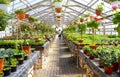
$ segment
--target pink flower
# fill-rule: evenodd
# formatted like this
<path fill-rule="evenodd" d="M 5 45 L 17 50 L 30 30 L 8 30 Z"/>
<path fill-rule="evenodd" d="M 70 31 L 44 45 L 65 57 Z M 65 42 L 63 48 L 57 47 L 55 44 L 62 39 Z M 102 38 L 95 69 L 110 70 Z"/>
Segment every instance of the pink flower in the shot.
<path fill-rule="evenodd" d="M 118 5 L 112 5 L 112 9 L 115 10 L 118 8 Z"/>

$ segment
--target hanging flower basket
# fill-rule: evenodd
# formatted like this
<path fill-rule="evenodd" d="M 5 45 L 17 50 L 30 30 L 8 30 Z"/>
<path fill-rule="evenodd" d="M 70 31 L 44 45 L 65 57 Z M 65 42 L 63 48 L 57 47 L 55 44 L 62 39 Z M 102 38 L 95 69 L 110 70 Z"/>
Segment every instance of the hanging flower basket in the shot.
<path fill-rule="evenodd" d="M 57 16 L 57 18 L 61 18 L 61 16 Z"/>
<path fill-rule="evenodd" d="M 85 20 L 81 19 L 80 18 L 80 22 L 83 22 Z"/>
<path fill-rule="evenodd" d="M 25 18 L 29 18 L 31 16 L 29 14 L 25 14 Z"/>
<path fill-rule="evenodd" d="M 56 7 L 58 8 L 55 8 L 56 13 L 61 13 L 62 12 L 62 8 L 60 7 Z"/>
<path fill-rule="evenodd" d="M 100 16 L 102 13 L 102 11 L 100 10 L 96 10 L 96 15 Z"/>
<path fill-rule="evenodd" d="M 23 20 L 25 18 L 25 14 L 21 13 L 19 13 L 18 12 L 17 17 L 19 20 Z"/>

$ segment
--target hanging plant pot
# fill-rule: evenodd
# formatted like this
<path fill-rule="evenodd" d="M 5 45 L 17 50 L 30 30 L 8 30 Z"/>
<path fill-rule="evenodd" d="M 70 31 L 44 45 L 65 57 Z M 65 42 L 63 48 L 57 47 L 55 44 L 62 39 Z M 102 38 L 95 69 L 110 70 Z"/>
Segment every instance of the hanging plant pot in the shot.
<path fill-rule="evenodd" d="M 4 60 L 3 58 L 0 58 L 0 71 L 2 71 L 3 70 Z"/>
<path fill-rule="evenodd" d="M 29 14 L 25 14 L 25 18 L 29 18 L 31 16 Z"/>
<path fill-rule="evenodd" d="M 25 18 L 25 14 L 23 13 L 19 13 L 18 12 L 17 17 L 19 20 L 23 20 Z"/>
<path fill-rule="evenodd" d="M 62 12 L 62 8 L 60 7 L 56 7 L 58 8 L 55 8 L 56 13 L 61 13 Z"/>
<path fill-rule="evenodd" d="M 61 18 L 61 16 L 57 16 L 57 18 Z"/>
<path fill-rule="evenodd" d="M 85 20 L 81 19 L 80 18 L 80 22 L 83 22 Z"/>
<path fill-rule="evenodd" d="M 22 50 L 24 50 L 29 56 L 30 54 L 30 52 L 31 46 L 22 46 Z"/>
<path fill-rule="evenodd" d="M 104 66 L 104 69 L 105 73 L 110 75 L 111 73 L 112 75 L 112 70 L 113 72 L 112 67 L 113 66 Z"/>
<path fill-rule="evenodd" d="M 1 9 L 7 12 L 9 11 L 8 8 L 9 10 L 9 6 L 5 4 L 0 4 L 0 9 Z"/>
<path fill-rule="evenodd" d="M 78 24 L 75 22 L 72 24 L 76 26 Z"/>
<path fill-rule="evenodd" d="M 96 10 L 96 15 L 100 16 L 102 13 L 102 11 L 98 10 Z"/>

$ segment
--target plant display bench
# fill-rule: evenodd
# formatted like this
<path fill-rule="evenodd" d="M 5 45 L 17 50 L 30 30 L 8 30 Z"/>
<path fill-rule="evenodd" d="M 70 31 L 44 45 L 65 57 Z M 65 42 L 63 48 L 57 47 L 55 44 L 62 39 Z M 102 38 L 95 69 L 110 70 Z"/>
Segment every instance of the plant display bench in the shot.
<path fill-rule="evenodd" d="M 32 74 L 34 65 L 35 64 L 37 59 L 39 58 L 41 53 L 38 51 L 34 51 L 36 52 L 31 53 L 31 55 L 30 55 L 28 60 L 24 61 L 24 64 L 20 65 L 17 67 L 17 71 L 12 73 L 8 76 L 4 76 L 7 77 L 28 77 L 29 76 L 33 77 L 33 72 Z M 32 75 L 30 75 L 30 74 L 31 74 Z"/>
<path fill-rule="evenodd" d="M 99 67 L 98 61 L 99 61 L 98 58 L 95 58 L 94 60 L 90 60 L 89 57 L 85 55 L 82 50 L 79 50 L 79 60 L 80 60 L 80 66 L 85 66 L 86 69 L 86 74 L 87 76 L 86 77 L 119 77 L 120 76 L 120 73 L 117 72 L 114 72 L 110 75 L 105 74 L 104 69 Z M 86 66 L 85 65 L 86 65 Z M 84 70 L 84 69 L 83 70 Z"/>

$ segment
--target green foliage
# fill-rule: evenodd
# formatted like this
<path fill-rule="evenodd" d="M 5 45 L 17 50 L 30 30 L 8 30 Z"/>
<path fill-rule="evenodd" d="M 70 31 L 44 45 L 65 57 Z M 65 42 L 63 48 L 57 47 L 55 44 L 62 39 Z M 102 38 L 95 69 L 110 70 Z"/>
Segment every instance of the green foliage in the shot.
<path fill-rule="evenodd" d="M 17 66 L 18 62 L 16 58 L 10 58 L 10 62 L 12 67 L 13 67 Z"/>
<path fill-rule="evenodd" d="M 112 2 L 113 2 L 118 0 L 108 0 Z"/>
<path fill-rule="evenodd" d="M 89 12 L 85 14 L 84 17 L 88 17 L 92 14 Z"/>
<path fill-rule="evenodd" d="M 96 10 L 98 10 L 103 11 L 104 9 L 104 3 L 102 1 L 100 5 L 99 3 L 96 8 Z"/>
<path fill-rule="evenodd" d="M 10 14 L 9 14 L 6 12 L 0 9 L 0 14 L 1 12 L 0 19 L 0 31 L 6 30 L 5 29 L 8 24 L 8 21 L 10 18 L 11 17 Z"/>
<path fill-rule="evenodd" d="M 39 19 L 34 16 L 30 16 L 29 19 L 30 22 L 32 22 L 39 21 L 37 20 Z"/>
<path fill-rule="evenodd" d="M 24 9 L 17 9 L 16 11 L 15 9 L 15 14 L 22 13 L 26 13 L 26 10 Z"/>
<path fill-rule="evenodd" d="M 85 33 L 87 28 L 86 24 L 78 24 L 78 32 L 82 33 L 81 34 Z"/>
<path fill-rule="evenodd" d="M 89 46 L 85 46 L 84 45 L 83 50 L 87 50 L 90 51 L 90 47 Z"/>
<path fill-rule="evenodd" d="M 120 19 L 119 21 L 120 17 L 120 10 L 116 10 L 115 13 L 114 15 L 113 13 L 114 17 L 112 20 L 113 23 L 116 24 L 120 24 Z"/>
<path fill-rule="evenodd" d="M 0 0 L 0 4 L 5 4 L 9 5 L 10 3 L 10 1 L 8 0 Z"/>
<path fill-rule="evenodd" d="M 52 2 L 62 2 L 64 0 L 55 0 Z"/>
<path fill-rule="evenodd" d="M 100 23 L 94 20 L 91 20 L 87 22 L 87 27 L 94 29 L 98 29 L 98 28 L 100 24 Z"/>
<path fill-rule="evenodd" d="M 115 29 L 118 33 L 118 36 L 120 36 L 120 22 L 117 27 L 114 28 L 114 31 Z"/>

